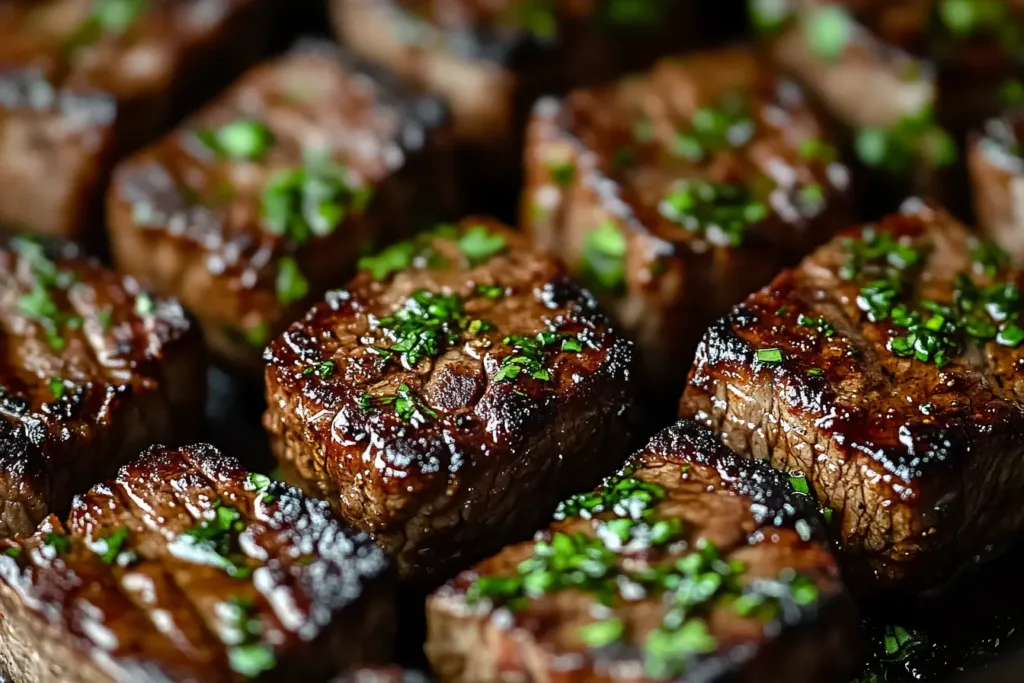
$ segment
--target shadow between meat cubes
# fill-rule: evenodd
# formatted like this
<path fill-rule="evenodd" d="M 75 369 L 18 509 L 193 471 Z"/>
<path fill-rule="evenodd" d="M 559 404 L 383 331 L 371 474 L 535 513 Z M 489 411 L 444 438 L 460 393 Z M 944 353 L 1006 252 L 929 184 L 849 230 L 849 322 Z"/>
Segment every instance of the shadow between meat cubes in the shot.
<path fill-rule="evenodd" d="M 119 3 L 112 9 L 108 3 L 52 0 L 45 2 L 6 2 L 0 5 L 0 163 L 0 223 L 19 226 L 36 233 L 92 242 L 101 242 L 103 195 L 115 161 L 154 139 L 265 53 L 270 27 L 271 0 L 186 0 L 170 3 Z"/>
<path fill-rule="evenodd" d="M 259 377 L 261 349 L 330 287 L 342 286 L 354 273 L 357 259 L 371 247 L 407 237 L 435 211 L 446 213 L 454 204 L 447 111 L 436 99 L 408 94 L 391 75 L 370 67 L 327 42 L 304 41 L 288 54 L 250 70 L 223 95 L 166 138 L 124 162 L 117 168 L 108 201 L 114 257 L 120 269 L 158 291 L 175 295 L 201 320 L 208 344 L 218 359 L 253 378 Z"/>
<path fill-rule="evenodd" d="M 468 219 L 455 226 L 442 226 L 360 262 L 361 271 L 345 290 L 334 291 L 270 345 L 265 354 L 268 408 L 264 420 L 276 456 L 335 506 L 346 521 L 371 533 L 394 560 L 403 579 L 429 582 L 443 579 L 512 540 L 530 535 L 564 497 L 592 484 L 621 465 L 626 455 L 631 423 L 633 347 L 609 322 L 590 295 L 575 284 L 555 260 L 534 250 L 522 235 L 487 219 Z"/>
<path fill-rule="evenodd" d="M 41 683 L 92 683 L 112 681 L 321 681 L 340 669 L 378 662 L 390 655 L 393 611 L 389 565 L 382 552 L 366 534 L 350 531 L 334 519 L 327 503 L 306 498 L 296 489 L 245 470 L 210 446 L 198 445 L 181 449 L 151 448 L 116 477 L 77 497 L 66 525 L 52 515 L 31 536 L 0 542 L 0 672 L 14 680 Z"/>
<path fill-rule="evenodd" d="M 664 60 L 642 75 L 602 87 L 575 91 L 562 100 L 544 99 L 535 107 L 526 147 L 526 189 L 522 198 L 521 222 L 540 246 L 561 257 L 619 320 L 641 353 L 645 394 L 661 407 L 673 403 L 681 390 L 697 344 L 708 324 L 850 222 L 849 177 L 825 126 L 806 103 L 800 89 L 750 50 L 737 48 Z"/>
<path fill-rule="evenodd" d="M 745 301 L 710 329 L 700 346 L 679 411 L 711 427 L 732 449 L 798 475 L 802 486 L 816 496 L 840 543 L 847 572 L 859 590 L 919 592 L 946 581 L 962 564 L 1017 537 L 1024 519 L 1017 508 L 1024 488 L 1024 468 L 1018 436 L 1024 426 L 1020 371 L 1024 364 L 1020 272 L 1009 267 L 1006 254 L 993 245 L 978 241 L 941 209 L 911 199 L 900 213 L 871 225 L 850 229 Z"/>
<path fill-rule="evenodd" d="M 583 681 L 839 681 L 857 661 L 858 630 L 853 604 L 844 589 L 812 498 L 794 491 L 787 477 L 764 463 L 743 459 L 722 446 L 707 429 L 683 420 L 660 433 L 628 462 L 625 468 L 594 491 L 569 498 L 556 511 L 553 522 L 532 541 L 512 545 L 440 588 L 429 598 L 427 653 L 442 682 L 546 680 Z"/>

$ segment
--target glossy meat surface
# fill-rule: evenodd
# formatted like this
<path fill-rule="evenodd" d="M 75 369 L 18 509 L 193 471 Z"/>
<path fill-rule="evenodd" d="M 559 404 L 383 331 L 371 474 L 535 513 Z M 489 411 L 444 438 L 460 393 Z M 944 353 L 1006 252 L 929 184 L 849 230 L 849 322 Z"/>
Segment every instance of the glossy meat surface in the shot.
<path fill-rule="evenodd" d="M 180 2 L 92 2 L 88 0 L 47 0 L 36 2 L 0 0 L 0 224 L 78 239 L 97 239 L 102 217 L 102 194 L 115 159 L 151 139 L 263 52 L 267 25 L 266 0 L 187 0 Z"/>
<path fill-rule="evenodd" d="M 733 49 L 662 61 L 647 73 L 609 86 L 575 91 L 562 101 L 544 100 L 535 108 L 526 149 L 527 186 L 522 199 L 521 221 L 542 247 L 561 257 L 600 297 L 638 343 L 649 388 L 673 399 L 682 387 L 697 341 L 712 320 L 847 224 L 849 177 L 822 121 L 808 107 L 799 88 L 762 63 L 751 50 Z"/>
<path fill-rule="evenodd" d="M 265 354 L 268 410 L 263 419 L 276 454 L 337 505 L 345 520 L 370 532 L 395 560 L 404 578 L 432 580 L 445 577 L 512 540 L 530 534 L 564 496 L 592 484 L 620 465 L 627 452 L 633 351 L 585 291 L 580 290 L 554 260 L 533 250 L 523 236 L 488 220 L 468 219 L 456 227 L 443 227 L 363 261 L 363 271 L 343 290 L 333 292 L 272 343 Z"/>
<path fill-rule="evenodd" d="M 109 481 L 78 497 L 66 526 L 51 516 L 33 536 L 0 543 L 0 603 L 5 613 L 0 625 L 0 671 L 16 680 L 61 683 L 109 681 L 166 681 L 323 680 L 338 667 L 357 665 L 387 654 L 392 620 L 386 587 L 387 561 L 366 535 L 349 531 L 333 519 L 327 503 L 308 499 L 295 489 L 249 472 L 208 445 L 177 449 L 153 447 Z"/>
<path fill-rule="evenodd" d="M 202 419 L 205 388 L 204 355 L 198 329 L 177 302 L 153 298 L 141 292 L 134 281 L 121 278 L 81 255 L 76 247 L 5 237 L 0 245 L 0 344 L 3 355 L 0 379 L 0 537 L 31 532 L 47 513 L 66 511 L 73 495 L 113 472 L 153 441 L 178 442 L 193 437 Z"/>
<path fill-rule="evenodd" d="M 373 243 L 383 244 L 409 233 L 418 211 L 445 203 L 450 181 L 446 152 L 446 112 L 436 100 L 407 94 L 392 76 L 366 65 L 327 43 L 308 42 L 285 56 L 252 69 L 224 95 L 162 141 L 119 165 L 108 201 L 114 251 L 119 267 L 160 292 L 176 295 L 201 318 L 210 345 L 220 357 L 256 374 L 261 348 L 328 288 L 343 284 L 353 274 L 358 256 Z"/>
<path fill-rule="evenodd" d="M 786 475 L 731 453 L 697 424 L 683 421 L 659 433 L 623 470 L 592 493 L 575 496 L 560 506 L 553 523 L 530 542 L 512 545 L 435 592 L 428 601 L 428 656 L 442 681 L 799 681 L 839 681 L 857 655 L 856 621 L 811 498 L 794 491 Z"/>
<path fill-rule="evenodd" d="M 769 459 L 776 468 L 804 472 L 821 505 L 828 509 L 850 572 L 861 588 L 918 591 L 943 580 L 973 555 L 1015 537 L 1024 521 L 1016 503 L 1024 487 L 1019 431 L 1024 425 L 1020 371 L 1024 364 L 1019 271 L 1008 269 L 1005 253 L 970 238 L 966 229 L 940 210 L 915 201 L 906 203 L 902 213 L 846 234 L 818 250 L 796 269 L 785 271 L 712 327 L 701 343 L 680 411 L 710 426 L 730 447 L 748 457 Z"/>

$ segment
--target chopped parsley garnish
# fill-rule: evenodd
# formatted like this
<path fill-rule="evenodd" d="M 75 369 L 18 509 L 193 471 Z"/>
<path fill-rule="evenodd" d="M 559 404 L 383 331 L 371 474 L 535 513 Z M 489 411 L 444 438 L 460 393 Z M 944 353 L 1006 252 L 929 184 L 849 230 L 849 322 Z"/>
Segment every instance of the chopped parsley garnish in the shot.
<path fill-rule="evenodd" d="M 474 267 L 485 262 L 505 249 L 508 241 L 501 235 L 493 233 L 484 225 L 476 225 L 469 228 L 458 240 L 459 249 L 466 258 L 470 266 Z"/>
<path fill-rule="evenodd" d="M 774 32 L 782 26 L 792 14 L 792 9 L 789 0 L 749 0 L 749 11 L 752 22 L 758 31 L 764 33 Z"/>
<path fill-rule="evenodd" d="M 823 317 L 812 317 L 804 314 L 800 314 L 797 321 L 798 325 L 811 328 L 815 330 L 821 335 L 827 337 L 833 337 L 836 332 L 833 326 Z"/>
<path fill-rule="evenodd" d="M 755 123 L 749 115 L 743 92 L 731 92 L 723 96 L 716 107 L 703 107 L 696 110 L 692 115 L 689 129 L 676 134 L 673 144 L 673 154 L 691 161 L 699 161 L 705 157 L 708 151 L 716 151 L 745 146 L 755 135 Z"/>
<path fill-rule="evenodd" d="M 621 619 L 616 618 L 603 621 L 590 623 L 580 628 L 578 635 L 581 642 L 590 648 L 599 648 L 620 641 L 624 633 L 624 625 Z"/>
<path fill-rule="evenodd" d="M 302 375 L 310 375 L 314 374 L 322 379 L 325 379 L 331 375 L 336 370 L 336 362 L 329 360 L 315 363 L 306 367 L 302 371 Z"/>
<path fill-rule="evenodd" d="M 869 167 L 882 169 L 893 175 L 902 175 L 910 172 L 916 162 L 923 162 L 933 169 L 953 165 L 959 156 L 956 144 L 951 135 L 935 122 L 932 107 L 925 107 L 920 113 L 905 116 L 890 128 L 874 127 L 863 127 L 857 133 L 854 145 L 858 158 Z"/>
<path fill-rule="evenodd" d="M 801 187 L 797 193 L 797 198 L 800 210 L 805 214 L 810 215 L 814 215 L 818 214 L 825 208 L 826 198 L 825 191 L 821 184 L 817 183 L 811 183 Z"/>
<path fill-rule="evenodd" d="M 846 9 L 838 5 L 825 5 L 812 10 L 806 19 L 804 27 L 807 44 L 818 58 L 827 61 L 836 61 L 844 52 L 853 34 L 853 20 Z"/>
<path fill-rule="evenodd" d="M 806 477 L 801 473 L 791 473 L 789 476 L 789 480 L 794 491 L 803 494 L 809 494 L 809 486 Z"/>
<path fill-rule="evenodd" d="M 101 310 L 96 313 L 96 318 L 101 327 L 104 332 L 111 331 L 113 324 L 113 315 L 112 310 L 107 309 Z"/>
<path fill-rule="evenodd" d="M 263 122 L 251 119 L 238 119 L 215 129 L 206 128 L 196 131 L 196 137 L 205 146 L 217 154 L 240 160 L 257 160 L 263 157 L 274 143 L 274 135 Z"/>
<path fill-rule="evenodd" d="M 282 257 L 278 263 L 278 270 L 275 282 L 276 295 L 279 302 L 285 306 L 302 300 L 309 293 L 309 282 L 301 271 L 295 259 L 288 257 Z"/>
<path fill-rule="evenodd" d="M 758 361 L 765 364 L 778 364 L 782 362 L 783 358 L 783 354 L 781 350 L 777 348 L 769 348 L 767 349 L 758 349 L 756 355 Z"/>
<path fill-rule="evenodd" d="M 529 33 L 539 40 L 547 42 L 555 40 L 558 36 L 558 25 L 556 17 L 556 8 L 554 0 L 520 0 L 508 7 L 509 17 L 507 23 Z"/>
<path fill-rule="evenodd" d="M 360 258 L 358 265 L 359 270 L 368 270 L 374 280 L 382 280 L 394 273 L 400 272 L 409 268 L 412 264 L 417 248 L 413 241 L 408 241 L 389 246 L 377 254 Z"/>
<path fill-rule="evenodd" d="M 543 361 L 547 349 L 558 342 L 562 342 L 561 351 L 578 351 L 583 348 L 578 338 L 563 334 L 547 331 L 537 334 L 534 338 L 521 335 L 513 335 L 503 339 L 503 344 L 513 347 L 513 353 L 503 358 L 493 381 L 498 382 L 515 379 L 523 372 L 540 381 L 549 381 L 552 375 Z"/>
<path fill-rule="evenodd" d="M 270 327 L 266 322 L 261 321 L 256 324 L 248 327 L 242 330 L 242 336 L 246 343 L 254 347 L 261 347 L 266 345 L 270 337 Z"/>
<path fill-rule="evenodd" d="M 835 161 L 838 156 L 838 152 L 834 146 L 818 137 L 811 137 L 802 141 L 798 148 L 799 156 L 803 159 L 809 161 L 820 161 L 824 163 L 831 163 Z"/>
<path fill-rule="evenodd" d="M 105 34 L 116 35 L 123 34 L 137 22 L 144 12 L 148 4 L 148 0 L 92 0 L 90 15 L 79 25 L 65 42 L 64 49 L 70 51 L 93 44 Z"/>
<path fill-rule="evenodd" d="M 430 420 L 438 417 L 437 413 L 430 409 L 425 404 L 412 390 L 407 384 L 403 383 L 399 387 L 395 395 L 389 396 L 374 396 L 368 393 L 362 394 L 358 403 L 363 410 L 370 412 L 377 406 L 393 406 L 396 414 L 399 418 L 418 427 Z"/>
<path fill-rule="evenodd" d="M 982 33 L 991 34 L 1008 49 L 1013 50 L 1018 48 L 1024 39 L 1024 33 L 1013 13 L 1012 3 L 1002 0 L 940 0 L 938 7 L 938 15 L 943 25 L 954 38 L 965 39 Z"/>
<path fill-rule="evenodd" d="M 1000 90 L 999 98 L 1002 105 L 1007 108 L 1014 108 L 1024 106 L 1024 81 L 1015 79 L 1011 79 L 1004 83 Z"/>
<path fill-rule="evenodd" d="M 65 536 L 52 532 L 47 532 L 43 537 L 43 547 L 50 548 L 58 555 L 67 553 L 70 549 L 70 540 Z"/>
<path fill-rule="evenodd" d="M 831 524 L 833 517 L 833 512 L 832 508 L 826 507 L 821 510 L 821 512 L 823 517 L 826 524 Z"/>
<path fill-rule="evenodd" d="M 613 26 L 634 28 L 657 26 L 660 22 L 665 20 L 665 14 L 668 4 L 665 0 L 647 0 L 640 2 L 633 0 L 602 0 L 599 4 L 602 19 Z"/>
<path fill-rule="evenodd" d="M 22 553 L 22 548 L 15 546 L 4 549 L 3 554 L 16 560 L 20 560 Z"/>
<path fill-rule="evenodd" d="M 248 678 L 254 678 L 265 672 L 273 669 L 276 664 L 275 658 L 270 646 L 262 641 L 262 623 L 256 615 L 252 601 L 246 598 L 233 598 L 218 606 L 218 612 L 221 616 L 225 632 L 225 643 L 228 647 L 228 660 L 232 671 Z"/>
<path fill-rule="evenodd" d="M 124 551 L 124 546 L 128 537 L 128 526 L 122 525 L 115 531 L 106 537 L 98 539 L 92 546 L 92 550 L 99 556 L 102 562 L 109 565 L 114 564 L 127 564 L 128 561 L 135 558 L 135 554 L 130 551 Z"/>
<path fill-rule="evenodd" d="M 822 376 L 825 372 L 820 368 L 811 368 L 807 370 L 807 376 Z"/>
<path fill-rule="evenodd" d="M 974 241 L 971 246 L 970 254 L 973 268 L 976 273 L 993 277 L 997 275 L 999 271 L 1009 266 L 1010 260 L 1009 254 L 995 243 L 986 241 Z"/>
<path fill-rule="evenodd" d="M 498 299 L 505 295 L 505 288 L 499 285 L 493 284 L 478 284 L 476 287 L 477 294 L 489 299 Z"/>
<path fill-rule="evenodd" d="M 138 316 L 143 317 L 151 315 L 155 309 L 155 303 L 150 295 L 143 293 L 139 293 L 136 298 L 135 305 L 135 311 Z"/>
<path fill-rule="evenodd" d="M 604 290 L 613 291 L 620 291 L 625 286 L 627 243 L 626 238 L 614 222 L 608 220 L 589 232 L 585 239 L 581 255 L 581 271 L 585 279 Z"/>
<path fill-rule="evenodd" d="M 915 649 L 925 644 L 923 636 L 916 632 L 897 625 L 886 626 L 883 641 L 885 653 L 892 661 L 903 661 Z"/>
<path fill-rule="evenodd" d="M 547 168 L 552 180 L 560 187 L 567 187 L 571 185 L 575 177 L 576 169 L 574 163 L 570 160 L 564 161 L 552 161 L 547 163 Z"/>
<path fill-rule="evenodd" d="M 247 479 L 249 484 L 253 486 L 258 493 L 263 493 L 262 502 L 266 504 L 273 503 L 276 497 L 271 494 L 266 494 L 265 491 L 272 485 L 273 481 L 269 476 L 257 473 L 249 473 Z"/>
<path fill-rule="evenodd" d="M 241 554 L 238 543 L 238 537 L 245 529 L 245 524 L 238 510 L 218 500 L 198 524 L 180 535 L 168 546 L 171 554 L 183 560 L 215 567 L 221 569 L 231 577 L 241 579 L 249 577 L 253 571 L 246 565 L 246 557 Z"/>
<path fill-rule="evenodd" d="M 49 381 L 48 386 L 51 393 L 56 400 L 62 399 L 66 392 L 66 384 L 64 380 L 60 378 L 51 378 Z"/>
<path fill-rule="evenodd" d="M 323 155 L 307 155 L 302 167 L 279 171 L 268 180 L 261 193 L 261 214 L 264 227 L 272 234 L 283 236 L 296 244 L 304 244 L 315 236 L 321 237 L 332 234 L 349 214 L 359 214 L 364 211 L 372 195 L 371 189 L 360 184 L 347 167 L 335 163 Z"/>
<path fill-rule="evenodd" d="M 59 270 L 56 264 L 47 257 L 43 248 L 40 244 L 28 238 L 14 238 L 11 242 L 11 246 L 17 254 L 27 261 L 30 271 L 35 279 L 35 284 L 29 292 L 18 297 L 16 304 L 18 311 L 36 323 L 42 328 L 49 346 L 56 351 L 62 351 L 68 343 L 59 330 L 63 326 L 73 330 L 81 327 L 81 319 L 76 316 L 62 313 L 53 297 L 53 290 L 64 290 L 74 284 L 75 278 L 72 272 Z"/>
<path fill-rule="evenodd" d="M 463 300 L 456 294 L 439 294 L 426 290 L 418 290 L 404 300 L 400 308 L 392 315 L 371 323 L 371 327 L 380 327 L 392 343 L 390 347 L 372 346 L 372 350 L 389 358 L 397 354 L 405 368 L 412 368 L 424 358 L 435 358 L 449 345 L 455 343 L 468 322 L 465 316 Z"/>
<path fill-rule="evenodd" d="M 722 184 L 699 180 L 680 180 L 660 204 L 659 210 L 662 216 L 688 231 L 702 235 L 714 244 L 725 246 L 737 246 L 742 244 L 747 229 L 768 217 L 769 211 L 766 205 L 754 199 L 749 190 L 743 186 Z"/>

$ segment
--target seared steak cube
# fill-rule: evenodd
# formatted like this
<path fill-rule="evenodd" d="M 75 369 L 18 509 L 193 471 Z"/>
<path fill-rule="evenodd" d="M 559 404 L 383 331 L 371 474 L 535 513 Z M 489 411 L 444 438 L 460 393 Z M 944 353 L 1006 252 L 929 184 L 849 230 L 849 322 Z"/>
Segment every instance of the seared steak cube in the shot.
<path fill-rule="evenodd" d="M 687 0 L 655 0 L 651 2 L 521 2 L 517 0 L 478 2 L 471 0 L 329 0 L 338 38 L 358 53 L 388 67 L 427 90 L 444 96 L 451 106 L 461 150 L 466 152 L 465 180 L 475 187 L 497 178 L 502 182 L 517 165 L 525 117 L 536 96 L 601 81 L 644 66 L 661 54 L 683 49 L 696 38 L 700 4 Z"/>
<path fill-rule="evenodd" d="M 942 580 L 968 557 L 1017 536 L 1024 521 L 1017 504 L 1024 492 L 1024 468 L 1019 434 L 1024 425 L 1020 371 L 1024 366 L 1024 331 L 1020 328 L 1022 274 L 1007 268 L 1006 255 L 991 245 L 972 240 L 966 230 L 942 211 L 916 202 L 907 202 L 902 213 L 841 236 L 755 294 L 710 329 L 699 348 L 680 411 L 708 425 L 732 448 L 749 457 L 769 459 L 776 468 L 805 473 L 810 489 L 828 511 L 853 576 L 866 588 L 919 590 Z"/>
<path fill-rule="evenodd" d="M 526 156 L 527 182 L 520 219 L 541 246 L 561 256 L 587 283 L 639 344 L 647 383 L 670 401 L 678 395 L 700 336 L 713 320 L 848 223 L 847 170 L 837 160 L 825 128 L 803 101 L 800 90 L 745 50 L 728 50 L 663 61 L 644 76 L 593 89 L 573 92 L 564 101 L 546 100 L 537 105 L 528 134 Z"/>
<path fill-rule="evenodd" d="M 1005 80 L 1024 73 L 1024 55 L 1019 46 L 1024 38 L 1024 4 L 1016 0 L 978 0 L 966 3 L 929 0 L 894 2 L 887 0 L 751 0 L 752 14 L 768 38 L 774 60 L 808 86 L 828 112 L 847 130 L 851 148 L 865 175 L 860 194 L 869 209 L 889 210 L 909 192 L 930 194 L 958 204 L 966 202 L 958 159 L 959 138 L 995 110 Z"/>
<path fill-rule="evenodd" d="M 332 683 L 429 683 L 430 679 L 421 672 L 403 669 L 397 666 L 383 666 L 379 667 L 368 667 L 348 672 L 333 679 Z"/>
<path fill-rule="evenodd" d="M 419 209 L 444 195 L 451 176 L 445 165 L 446 111 L 436 99 L 408 96 L 390 79 L 327 44 L 312 42 L 275 61 L 255 67 L 219 99 L 166 138 L 118 166 L 109 199 L 111 234 L 118 267 L 157 291 L 177 295 L 201 320 L 210 346 L 219 357 L 258 376 L 262 347 L 329 287 L 340 286 L 354 273 L 357 256 L 374 241 L 406 236 Z"/>
<path fill-rule="evenodd" d="M 392 612 L 386 558 L 365 534 L 352 532 L 333 519 L 328 503 L 308 499 L 295 489 L 248 471 L 209 445 L 176 449 L 154 446 L 108 481 L 77 497 L 66 526 L 52 515 L 29 537 L 0 542 L 0 672 L 14 680 L 42 683 L 157 682 L 183 681 L 226 682 L 249 680 L 324 680 L 339 667 L 371 662 L 389 653 Z"/>
<path fill-rule="evenodd" d="M 457 227 L 444 226 L 362 262 L 363 269 L 345 290 L 334 291 L 270 345 L 265 354 L 268 408 L 264 418 L 275 454 L 328 497 L 352 525 L 369 531 L 397 562 L 400 575 L 413 581 L 445 578 L 510 541 L 529 535 L 567 494 L 590 485 L 619 466 L 627 454 L 633 348 L 608 321 L 590 295 L 573 283 L 555 260 L 533 250 L 522 235 L 487 220 L 466 220 Z"/>
<path fill-rule="evenodd" d="M 78 248 L 65 245 L 43 245 L 28 238 L 0 239 L 0 317 L 4 330 L 4 358 L 0 381 L 0 538 L 32 531 L 48 513 L 67 511 L 74 493 L 86 490 L 154 441 L 175 442 L 192 438 L 202 422 L 205 388 L 204 352 L 197 327 L 176 302 L 152 298 L 139 290 L 135 281 L 121 278 L 92 261 L 81 257 Z"/>
<path fill-rule="evenodd" d="M 786 476 L 761 463 L 744 460 L 723 447 L 705 429 L 684 420 L 660 433 L 628 463 L 625 469 L 592 492 L 572 497 L 557 510 L 554 522 L 531 542 L 513 544 L 435 592 L 428 601 L 428 656 L 442 681 L 760 681 L 764 682 L 839 681 L 856 660 L 857 622 L 810 497 L 794 492 Z"/>
<path fill-rule="evenodd" d="M 1024 107 L 1002 117 L 989 120 L 981 131 L 973 135 L 969 143 L 968 162 L 972 182 L 974 206 L 982 233 L 989 239 L 997 243 L 1011 255 L 1016 266 L 1024 266 Z"/>
<path fill-rule="evenodd" d="M 147 2 L 96 0 L 0 0 L 0 224 L 77 239 L 95 239 L 100 233 L 104 187 L 116 159 L 154 138 L 205 96 L 225 83 L 263 51 L 268 0 L 192 0 Z"/>

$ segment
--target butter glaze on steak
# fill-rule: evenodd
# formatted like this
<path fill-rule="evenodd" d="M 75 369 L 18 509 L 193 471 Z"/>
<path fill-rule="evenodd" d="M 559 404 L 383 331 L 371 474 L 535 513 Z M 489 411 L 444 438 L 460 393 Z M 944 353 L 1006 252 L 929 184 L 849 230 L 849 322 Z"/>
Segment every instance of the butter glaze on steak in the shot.
<path fill-rule="evenodd" d="M 542 247 L 561 257 L 587 283 L 639 344 L 648 389 L 672 402 L 681 390 L 695 347 L 708 324 L 849 222 L 848 176 L 822 122 L 807 105 L 800 90 L 746 49 L 729 49 L 662 61 L 647 73 L 607 86 L 573 92 L 561 101 L 546 99 L 535 108 L 526 149 L 527 186 L 522 199 L 521 222 Z M 710 184 L 741 196 L 712 208 L 699 198 Z"/>
<path fill-rule="evenodd" d="M 97 239 L 102 221 L 102 200 L 109 173 L 116 160 L 154 138 L 262 54 L 269 25 L 268 0 L 159 0 L 141 3 L 106 3 L 77 0 L 0 0 L 0 224 L 75 239 Z"/>
<path fill-rule="evenodd" d="M 1017 503 L 1024 490 L 1024 466 L 1018 436 L 1024 425 L 1020 315 L 1020 272 L 1007 268 L 1005 255 L 972 241 L 965 229 L 942 211 L 914 201 L 876 225 L 850 231 L 807 258 L 797 269 L 786 271 L 712 327 L 701 344 L 679 412 L 709 425 L 730 447 L 748 457 L 769 459 L 776 468 L 805 472 L 812 491 L 829 511 L 851 576 L 865 589 L 921 590 L 942 581 L 971 556 L 1016 537 L 1024 520 Z M 908 328 L 903 313 L 919 314 L 923 325 Z M 885 277 L 902 283 L 893 297 L 886 294 Z M 936 315 L 948 321 L 970 320 L 952 332 Z M 960 317 L 970 301 L 976 302 L 974 318 Z M 932 304 L 949 306 L 955 300 L 965 302 L 942 314 Z M 991 337 L 974 338 L 967 328 Z M 863 260 L 874 249 L 876 259 Z"/>
<path fill-rule="evenodd" d="M 66 512 L 73 495 L 109 475 L 153 441 L 179 442 L 193 438 L 201 425 L 205 395 L 204 354 L 198 328 L 177 302 L 153 298 L 141 292 L 134 281 L 122 278 L 83 257 L 76 246 L 43 244 L 24 238 L 4 237 L 0 239 L 0 347 L 4 357 L 0 369 L 0 537 L 31 532 L 49 512 Z"/>
<path fill-rule="evenodd" d="M 533 250 L 522 235 L 488 220 L 465 220 L 456 228 L 441 228 L 363 262 L 364 269 L 344 290 L 333 292 L 271 344 L 265 354 L 268 408 L 264 418 L 275 454 L 336 504 L 346 521 L 370 532 L 396 561 L 402 577 L 429 581 L 447 577 L 510 541 L 529 535 L 565 495 L 590 485 L 620 465 L 628 449 L 627 430 L 631 400 L 632 345 L 616 332 L 590 295 L 573 283 L 556 261 Z M 395 315 L 408 317 L 425 327 L 396 322 Z"/>
<path fill-rule="evenodd" d="M 820 682 L 842 680 L 857 658 L 857 623 L 811 499 L 793 491 L 786 476 L 761 463 L 744 460 L 723 447 L 705 429 L 684 420 L 660 433 L 628 462 L 626 469 L 592 494 L 572 498 L 556 513 L 556 520 L 530 543 L 513 544 L 435 592 L 428 601 L 428 656 L 442 681 L 688 681 Z M 582 584 L 572 576 L 589 575 Z"/>
<path fill-rule="evenodd" d="M 306 42 L 285 56 L 252 69 L 223 96 L 165 139 L 119 165 L 108 200 L 114 254 L 120 268 L 157 290 L 178 296 L 200 319 L 211 347 L 221 357 L 256 375 L 263 346 L 329 288 L 340 286 L 354 273 L 356 259 L 367 247 L 407 236 L 427 208 L 452 208 L 446 109 L 435 99 L 408 94 L 393 77 L 324 42 Z M 285 201 L 286 218 L 278 219 L 277 200 Z M 282 187 L 293 173 L 301 173 L 294 187 Z"/>
<path fill-rule="evenodd" d="M 43 683 L 154 682 L 230 682 L 248 680 L 324 680 L 339 667 L 371 663 L 389 654 L 392 618 L 386 559 L 366 535 L 349 531 L 332 518 L 328 503 L 308 499 L 295 489 L 249 472 L 208 445 L 180 449 L 152 448 L 110 480 L 77 497 L 66 527 L 52 515 L 33 536 L 0 542 L 0 672 L 16 680 Z M 205 523 L 215 534 L 197 532 Z"/>

